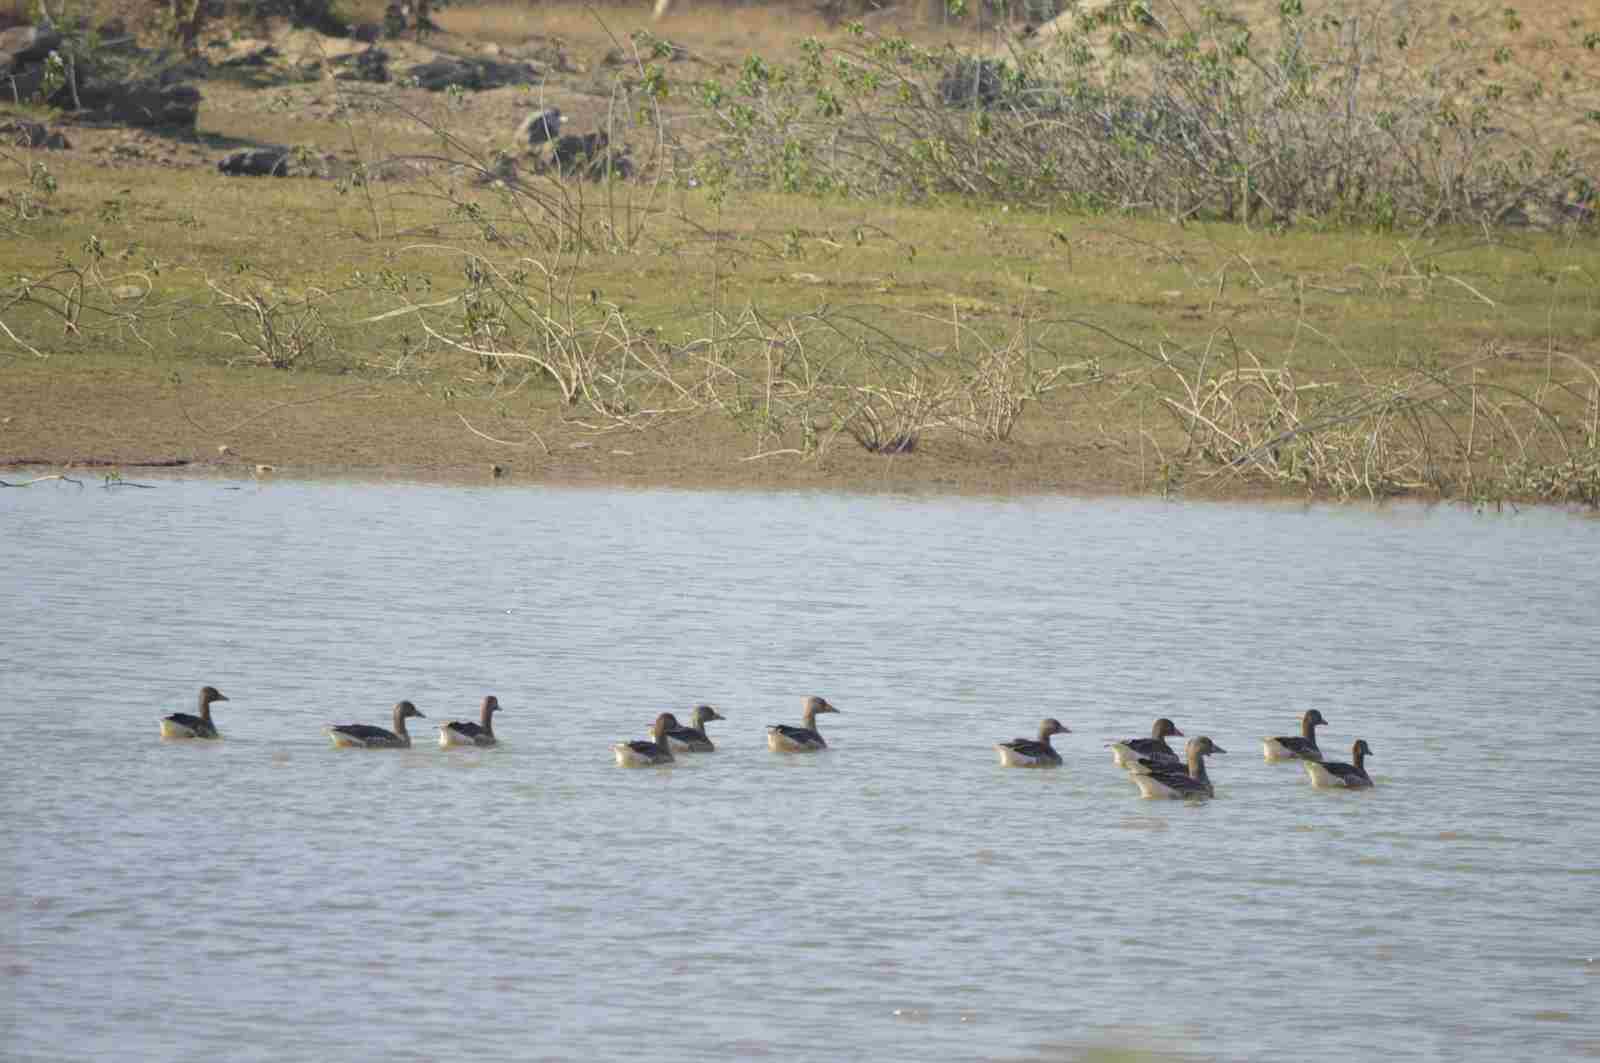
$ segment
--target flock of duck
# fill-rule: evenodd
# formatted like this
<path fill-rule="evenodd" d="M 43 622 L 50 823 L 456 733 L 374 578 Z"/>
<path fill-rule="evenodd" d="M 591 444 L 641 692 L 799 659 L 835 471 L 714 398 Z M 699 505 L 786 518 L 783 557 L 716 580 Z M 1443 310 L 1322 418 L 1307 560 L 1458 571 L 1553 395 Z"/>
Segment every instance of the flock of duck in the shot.
<path fill-rule="evenodd" d="M 1149 735 L 1111 744 L 1113 763 L 1124 769 L 1145 798 L 1189 799 L 1215 796 L 1206 770 L 1206 756 L 1227 753 L 1208 736 L 1189 738 L 1182 757 L 1165 740 L 1170 737 L 1186 737 L 1169 718 L 1157 718 Z M 1300 761 L 1313 786 L 1322 789 L 1371 788 L 1374 784 L 1363 763 L 1372 750 L 1363 738 L 1353 743 L 1351 763 L 1326 761 L 1316 741 L 1315 727 L 1328 725 L 1318 709 L 1302 714 L 1300 735 L 1262 738 L 1264 760 L 1269 762 Z M 619 767 L 669 766 L 681 754 L 714 752 L 716 746 L 705 730 L 708 722 L 726 719 L 713 707 L 704 703 L 695 708 L 689 725 L 682 724 L 671 711 L 656 716 L 649 739 L 618 742 L 610 747 Z M 336 748 L 407 749 L 413 744 L 406 721 L 426 716 L 405 699 L 394 706 L 391 729 L 360 723 L 327 726 L 324 730 Z M 829 748 L 817 727 L 816 716 L 840 711 L 820 696 L 806 697 L 801 726 L 778 724 L 767 727 L 767 747 L 779 753 L 813 753 Z M 1022 768 L 1056 768 L 1064 762 L 1051 743 L 1054 735 L 1071 733 L 1057 719 L 1043 719 L 1036 738 L 1018 738 L 994 745 L 1002 766 Z M 199 714 L 176 713 L 161 719 L 161 736 L 170 739 L 216 739 L 221 737 L 210 715 L 213 703 L 230 700 L 209 684 L 199 691 Z M 495 746 L 493 716 L 501 709 L 494 695 L 483 698 L 478 721 L 456 720 L 439 724 L 439 744 L 442 748 Z"/>

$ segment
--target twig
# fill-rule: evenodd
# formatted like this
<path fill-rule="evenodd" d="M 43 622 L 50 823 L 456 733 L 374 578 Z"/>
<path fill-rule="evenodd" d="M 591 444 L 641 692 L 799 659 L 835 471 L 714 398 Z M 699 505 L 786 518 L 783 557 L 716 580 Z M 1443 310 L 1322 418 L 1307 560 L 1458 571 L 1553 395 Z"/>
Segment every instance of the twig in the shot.
<path fill-rule="evenodd" d="M 22 340 L 5 324 L 3 320 L 0 320 L 0 331 L 4 331 L 7 336 L 13 341 L 37 357 L 42 359 L 48 357 L 26 342 Z"/>
<path fill-rule="evenodd" d="M 0 479 L 0 487 L 15 488 L 24 488 L 42 482 L 54 480 L 68 482 L 83 487 L 83 482 L 62 474 L 54 474 L 40 477 L 24 482 L 13 483 Z"/>
<path fill-rule="evenodd" d="M 470 432 L 488 441 L 501 445 L 517 447 L 525 447 L 531 444 L 504 440 L 489 435 L 477 429 L 460 413 L 456 411 L 456 416 Z M 534 429 L 527 429 L 547 455 L 551 454 L 548 446 Z"/>

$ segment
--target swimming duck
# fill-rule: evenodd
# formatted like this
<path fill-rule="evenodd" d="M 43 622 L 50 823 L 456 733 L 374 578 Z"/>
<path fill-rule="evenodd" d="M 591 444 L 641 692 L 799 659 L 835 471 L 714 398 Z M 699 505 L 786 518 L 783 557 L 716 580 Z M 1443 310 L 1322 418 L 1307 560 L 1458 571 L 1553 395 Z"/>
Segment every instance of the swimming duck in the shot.
<path fill-rule="evenodd" d="M 1365 739 L 1356 740 L 1352 748 L 1352 763 L 1305 761 L 1304 766 L 1313 786 L 1320 789 L 1353 788 L 1372 788 L 1374 783 L 1364 767 L 1364 759 L 1373 752 Z"/>
<path fill-rule="evenodd" d="M 1030 768 L 1051 768 L 1061 766 L 1062 756 L 1051 746 L 1051 735 L 1070 733 L 1069 729 L 1052 717 L 1041 721 L 1037 739 L 1017 738 L 1011 741 L 995 744 L 995 749 L 1003 766 Z"/>
<path fill-rule="evenodd" d="M 1138 762 L 1144 773 L 1134 772 L 1130 776 L 1145 798 L 1163 798 L 1182 799 L 1214 796 L 1214 788 L 1207 774 L 1204 757 L 1211 754 L 1222 754 L 1226 752 L 1208 737 L 1200 736 L 1189 740 L 1186 747 L 1187 770 L 1166 768 L 1160 763 L 1145 758 Z"/>
<path fill-rule="evenodd" d="M 680 726 L 668 732 L 666 736 L 668 744 L 674 752 L 714 752 L 716 747 L 705 731 L 705 724 L 710 721 L 726 719 L 715 708 L 708 704 L 701 704 L 695 708 L 693 716 L 693 725 L 688 727 Z"/>
<path fill-rule="evenodd" d="M 1278 762 L 1297 759 L 1321 761 L 1322 755 L 1317 745 L 1314 727 L 1328 724 L 1318 709 L 1311 709 L 1301 716 L 1301 736 L 1281 736 L 1262 739 L 1264 760 L 1271 762 Z"/>
<path fill-rule="evenodd" d="M 806 698 L 803 719 L 804 726 L 800 727 L 779 724 L 768 727 L 768 748 L 777 752 L 811 752 L 827 749 L 827 744 L 816 728 L 815 716 L 825 713 L 836 713 L 840 711 L 819 695 Z"/>
<path fill-rule="evenodd" d="M 674 715 L 668 711 L 657 717 L 652 729 L 653 741 L 639 740 L 617 743 L 611 747 L 619 766 L 632 767 L 667 765 L 676 760 L 666 736 L 681 726 Z"/>
<path fill-rule="evenodd" d="M 1182 758 L 1166 743 L 1165 738 L 1170 736 L 1183 737 L 1183 733 L 1170 719 L 1164 717 L 1154 720 L 1150 738 L 1134 738 L 1111 745 L 1115 766 L 1135 771 L 1141 758 L 1168 764 L 1175 770 L 1182 770 L 1184 765 Z"/>
<path fill-rule="evenodd" d="M 412 742 L 406 728 L 406 719 L 411 718 L 427 718 L 409 700 L 402 700 L 395 705 L 393 712 L 393 731 L 366 724 L 354 724 L 330 726 L 324 729 L 335 747 L 379 749 L 400 748 L 411 748 Z"/>
<path fill-rule="evenodd" d="M 199 716 L 178 712 L 163 718 L 160 727 L 162 737 L 172 739 L 216 739 L 221 737 L 211 718 L 210 707 L 213 702 L 230 700 L 214 687 L 208 685 L 201 688 L 198 699 Z"/>
<path fill-rule="evenodd" d="M 491 695 L 484 697 L 481 705 L 480 722 L 456 721 L 440 724 L 439 744 L 441 748 L 464 746 L 489 747 L 497 744 L 492 725 L 492 715 L 501 710 L 496 697 Z"/>

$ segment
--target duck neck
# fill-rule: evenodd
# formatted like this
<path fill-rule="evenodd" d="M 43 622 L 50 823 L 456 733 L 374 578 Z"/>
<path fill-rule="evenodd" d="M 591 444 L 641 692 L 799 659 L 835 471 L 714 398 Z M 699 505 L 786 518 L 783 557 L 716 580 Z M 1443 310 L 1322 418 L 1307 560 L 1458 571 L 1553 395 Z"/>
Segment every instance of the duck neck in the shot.
<path fill-rule="evenodd" d="M 407 718 L 402 710 L 397 708 L 394 712 L 393 717 L 393 729 L 395 734 L 403 740 L 409 741 L 406 720 Z"/>
<path fill-rule="evenodd" d="M 1353 765 L 1357 772 L 1365 775 L 1364 762 L 1366 753 L 1364 749 L 1358 745 L 1353 750 Z"/>
<path fill-rule="evenodd" d="M 492 722 L 494 711 L 486 708 L 481 713 L 480 721 L 483 732 L 489 737 L 494 737 Z"/>
<path fill-rule="evenodd" d="M 1048 750 L 1053 751 L 1052 740 L 1053 735 L 1056 733 L 1047 727 L 1042 725 L 1038 734 L 1038 741 Z"/>
<path fill-rule="evenodd" d="M 808 709 L 804 714 L 803 721 L 804 727 L 820 738 L 820 731 L 817 726 L 816 715 L 814 711 Z"/>
<path fill-rule="evenodd" d="M 198 702 L 198 714 L 201 720 L 211 724 L 210 701 L 202 695 Z"/>
<path fill-rule="evenodd" d="M 1306 739 L 1311 745 L 1315 746 L 1315 731 L 1316 723 L 1309 715 L 1302 720 L 1302 737 Z"/>
<path fill-rule="evenodd" d="M 1193 750 L 1188 753 L 1188 773 L 1192 779 L 1203 782 L 1207 781 L 1207 775 L 1204 754 L 1197 750 Z"/>

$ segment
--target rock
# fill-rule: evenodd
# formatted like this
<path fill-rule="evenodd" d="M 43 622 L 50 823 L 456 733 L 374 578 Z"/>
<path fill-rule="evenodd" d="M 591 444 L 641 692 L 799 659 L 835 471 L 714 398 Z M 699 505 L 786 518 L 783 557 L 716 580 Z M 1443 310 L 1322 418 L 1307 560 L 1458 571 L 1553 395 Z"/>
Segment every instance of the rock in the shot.
<path fill-rule="evenodd" d="M 539 72 L 532 64 L 521 62 L 502 62 L 486 59 L 475 60 L 440 58 L 411 67 L 406 76 L 416 80 L 419 86 L 430 91 L 442 91 L 454 85 L 465 89 L 482 90 L 520 84 L 532 84 L 538 80 Z"/>
<path fill-rule="evenodd" d="M 351 169 L 332 156 L 300 148 L 269 144 L 233 151 L 218 162 L 218 172 L 231 176 L 264 176 L 330 179 L 337 174 L 348 174 Z"/>
<path fill-rule="evenodd" d="M 562 116 L 558 108 L 550 107 L 531 113 L 518 127 L 517 140 L 532 147 L 554 140 L 559 136 Z"/>
<path fill-rule="evenodd" d="M 626 177 L 632 174 L 632 165 L 625 148 L 611 146 L 607 135 L 603 130 L 588 134 L 562 136 L 554 144 L 553 161 L 558 172 L 562 177 L 579 176 L 591 180 L 601 180 L 609 171 L 613 176 Z"/>
<path fill-rule="evenodd" d="M 337 58 L 332 63 L 341 69 L 334 76 L 339 80 L 368 82 L 381 84 L 390 82 L 390 75 L 388 67 L 389 53 L 384 49 L 374 45 L 362 51 Z"/>
<path fill-rule="evenodd" d="M 603 130 L 588 134 L 573 134 L 560 137 L 555 143 L 554 158 L 559 168 L 566 172 L 583 163 L 604 157 L 605 151 L 609 143 L 609 138 Z"/>
<path fill-rule="evenodd" d="M 270 145 L 256 148 L 241 149 L 231 153 L 218 163 L 218 168 L 221 173 L 232 176 L 287 176 L 289 171 L 291 151 L 288 147 Z"/>
<path fill-rule="evenodd" d="M 0 145 L 25 148 L 68 149 L 70 145 L 62 134 L 48 130 L 43 124 L 22 119 L 0 120 Z"/>
<path fill-rule="evenodd" d="M 208 78 L 211 72 L 211 66 L 205 59 L 196 57 L 173 64 L 162 69 L 157 78 L 158 83 L 163 86 L 178 84 L 183 82 Z"/>
<path fill-rule="evenodd" d="M 383 37 L 383 27 L 377 23 L 366 22 L 352 26 L 351 37 L 356 41 L 371 45 Z"/>
<path fill-rule="evenodd" d="M 135 83 L 120 86 L 102 85 L 94 86 L 98 102 L 92 105 L 87 97 L 82 98 L 85 108 L 94 120 L 137 126 L 194 129 L 197 119 L 202 95 L 195 86 L 185 83 L 162 85 L 147 83 Z"/>
<path fill-rule="evenodd" d="M 250 52 L 224 61 L 217 65 L 221 68 L 261 67 L 268 65 L 271 60 L 281 58 L 281 53 L 271 43 Z"/>
<path fill-rule="evenodd" d="M 430 91 L 442 91 L 453 85 L 476 90 L 483 88 L 479 66 L 474 62 L 442 58 L 413 66 L 406 76 L 416 80 L 419 86 Z"/>
<path fill-rule="evenodd" d="M 0 31 L 0 72 L 13 67 L 19 68 L 25 65 L 46 59 L 50 52 L 59 48 L 63 41 L 62 35 L 50 26 L 23 26 Z"/>
<path fill-rule="evenodd" d="M 121 300 L 130 300 L 142 297 L 145 293 L 145 287 L 130 284 L 113 286 L 109 291 L 114 298 Z"/>
<path fill-rule="evenodd" d="M 83 108 L 76 117 L 93 122 L 151 128 L 194 129 L 202 99 L 199 90 L 191 84 L 183 83 L 162 85 L 159 81 L 146 80 L 126 82 L 91 77 L 79 83 L 78 96 Z M 25 99 L 38 91 L 37 83 L 19 76 L 16 80 L 18 94 Z M 49 102 L 56 107 L 69 107 L 73 104 L 70 91 L 64 87 L 49 98 Z M 41 69 L 37 67 L 27 72 L 31 76 Z"/>

